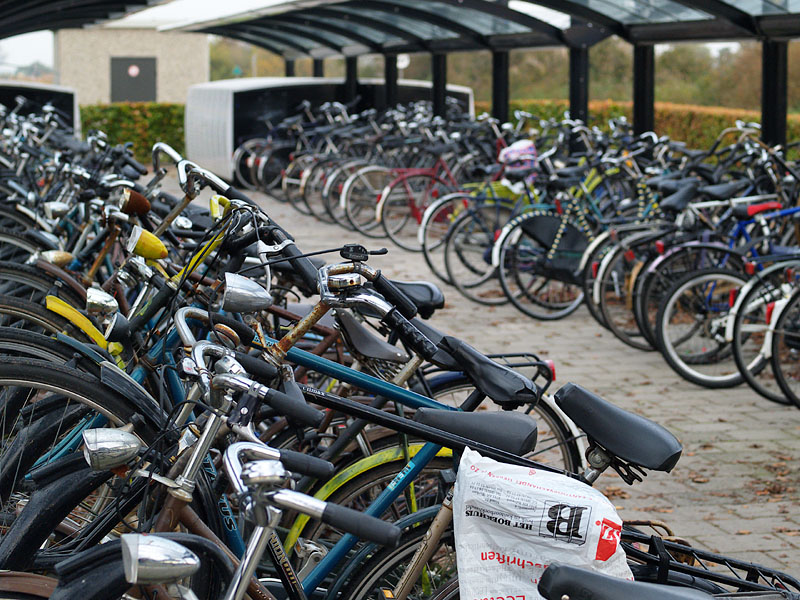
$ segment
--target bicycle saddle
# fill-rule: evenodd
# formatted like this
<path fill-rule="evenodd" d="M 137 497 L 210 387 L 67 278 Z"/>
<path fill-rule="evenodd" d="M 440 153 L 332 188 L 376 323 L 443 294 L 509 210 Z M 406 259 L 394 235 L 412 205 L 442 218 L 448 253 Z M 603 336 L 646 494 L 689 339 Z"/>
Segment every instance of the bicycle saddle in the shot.
<path fill-rule="evenodd" d="M 618 407 L 574 383 L 567 383 L 553 395 L 558 406 L 592 439 L 614 456 L 625 461 L 646 469 L 670 472 L 681 456 L 682 448 L 680 443 L 669 431 L 652 421 Z"/>
<path fill-rule="evenodd" d="M 659 204 L 662 210 L 676 213 L 681 211 L 686 208 L 691 201 L 696 195 L 698 185 L 697 182 L 691 182 L 680 189 L 676 192 L 668 196 Z"/>
<path fill-rule="evenodd" d="M 354 350 L 366 357 L 381 360 L 403 363 L 409 360 L 408 354 L 400 348 L 378 338 L 370 333 L 358 320 L 345 310 L 337 310 L 336 315 L 344 335 Z"/>
<path fill-rule="evenodd" d="M 443 308 L 445 300 L 443 293 L 435 284 L 424 281 L 415 281 L 405 282 L 392 280 L 392 282 L 416 304 L 418 313 L 423 319 L 427 319 L 438 309 Z"/>
<path fill-rule="evenodd" d="M 545 571 L 538 585 L 538 591 L 547 600 L 561 600 L 565 598 L 573 600 L 709 600 L 714 597 L 699 590 L 647 583 L 634 582 L 601 574 L 581 568 L 556 563 L 549 566 Z"/>
<path fill-rule="evenodd" d="M 589 167 L 588 165 L 580 165 L 578 166 L 566 167 L 555 170 L 554 174 L 560 178 L 580 178 L 588 171 Z"/>
<path fill-rule="evenodd" d="M 504 409 L 513 409 L 525 404 L 536 402 L 539 397 L 539 389 L 530 379 L 511 369 L 495 362 L 459 339 L 445 335 L 437 345 L 439 350 L 431 361 L 444 368 L 462 371 L 483 394 Z M 442 363 L 438 360 L 441 355 Z"/>
<path fill-rule="evenodd" d="M 728 199 L 751 184 L 746 180 L 739 180 L 731 182 L 713 185 L 704 186 L 699 188 L 698 192 L 702 193 L 716 200 L 724 200 Z"/>
<path fill-rule="evenodd" d="M 522 413 L 510 412 L 463 412 L 426 408 L 419 408 L 414 415 L 414 421 L 432 427 L 520 456 L 531 452 L 535 447 L 537 439 L 537 425 L 535 419 Z"/>

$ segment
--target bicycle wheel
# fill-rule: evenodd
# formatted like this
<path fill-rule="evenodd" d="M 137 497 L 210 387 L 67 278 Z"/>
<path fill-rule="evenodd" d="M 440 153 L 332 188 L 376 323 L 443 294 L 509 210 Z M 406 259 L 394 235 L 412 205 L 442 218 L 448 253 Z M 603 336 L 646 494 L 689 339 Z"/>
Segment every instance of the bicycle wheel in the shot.
<path fill-rule="evenodd" d="M 40 245 L 28 239 L 22 233 L 0 229 L 0 261 L 23 263 L 32 255 L 42 250 Z"/>
<path fill-rule="evenodd" d="M 505 295 L 518 310 L 531 317 L 543 320 L 554 320 L 563 318 L 577 310 L 583 300 L 583 292 L 577 272 L 581 256 L 588 245 L 588 238 L 576 224 L 564 219 L 562 215 L 549 211 L 536 211 L 522 216 L 516 223 L 513 230 L 507 235 L 499 251 L 499 264 L 503 266 L 498 270 L 500 283 Z"/>
<path fill-rule="evenodd" d="M 343 185 L 340 197 L 340 202 L 344 207 L 345 216 L 353 229 L 370 238 L 380 238 L 385 237 L 385 232 L 376 219 L 376 207 L 382 191 L 387 184 L 393 180 L 395 176 L 393 170 L 380 166 L 368 166 L 358 170 L 347 178 Z"/>
<path fill-rule="evenodd" d="M 83 308 L 85 301 L 78 296 L 75 292 L 51 275 L 33 266 L 11 262 L 0 262 L 0 295 L 12 296 L 24 300 L 44 304 L 44 300 L 47 295 L 56 295 L 76 308 Z"/>
<path fill-rule="evenodd" d="M 419 240 L 425 261 L 433 274 L 438 278 L 446 283 L 452 283 L 448 277 L 444 260 L 444 251 L 447 235 L 454 221 L 467 207 L 471 205 L 473 200 L 470 196 L 459 193 L 454 193 L 441 198 L 426 209 L 423 215 L 419 230 Z"/>
<path fill-rule="evenodd" d="M 637 322 L 645 337 L 655 348 L 659 348 L 656 333 L 656 322 L 659 308 L 667 291 L 671 289 L 675 282 L 687 274 L 710 268 L 726 268 L 731 271 L 744 272 L 744 264 L 740 255 L 723 246 L 707 244 L 692 243 L 673 248 L 667 253 L 652 261 L 642 275 L 642 290 L 636 297 L 635 310 L 639 311 Z"/>
<path fill-rule="evenodd" d="M 352 226 L 348 220 L 343 206 L 340 201 L 340 196 L 346 180 L 351 175 L 358 169 L 368 165 L 367 162 L 361 159 L 347 161 L 335 169 L 331 172 L 326 182 L 322 192 L 322 202 L 326 211 L 334 222 L 339 225 L 348 230 L 353 230 Z"/>
<path fill-rule="evenodd" d="M 691 273 L 676 282 L 665 296 L 658 313 L 656 333 L 659 347 L 669 366 L 683 378 L 698 385 L 710 388 L 728 388 L 739 384 L 744 380 L 734 361 L 730 343 L 724 337 L 729 312 L 738 291 L 747 281 L 745 277 L 737 273 L 723 269 L 706 269 L 696 273 Z"/>
<path fill-rule="evenodd" d="M 240 144 L 234 152 L 232 159 L 235 181 L 238 185 L 250 190 L 257 190 L 258 186 L 252 176 L 251 168 L 256 158 L 264 149 L 267 145 L 267 140 L 264 138 L 253 138 Z"/>
<path fill-rule="evenodd" d="M 332 223 L 333 219 L 327 212 L 323 203 L 323 190 L 329 174 L 341 161 L 342 157 L 331 157 L 317 161 L 308 171 L 308 175 L 304 174 L 303 181 L 301 187 L 304 200 L 312 215 L 321 221 L 328 223 Z"/>
<path fill-rule="evenodd" d="M 732 335 L 733 356 L 739 370 L 751 388 L 766 399 L 782 404 L 790 403 L 781 388 L 770 365 L 771 343 L 770 320 L 777 304 L 793 290 L 784 280 L 785 265 L 781 264 L 766 270 L 750 280 L 738 298 L 734 307 L 735 313 Z"/>
<path fill-rule="evenodd" d="M 405 529 L 397 547 L 393 549 L 383 548 L 379 549 L 360 565 L 343 589 L 341 597 L 355 600 L 378 599 L 382 597 L 381 588 L 394 589 L 410 563 L 416 551 L 428 533 L 432 517 Z M 442 532 L 435 551 L 424 567 L 422 574 L 410 592 L 409 598 L 424 600 L 430 599 L 435 592 L 457 573 L 455 540 L 452 523 Z"/>
<path fill-rule="evenodd" d="M 411 252 L 421 252 L 422 248 L 418 234 L 423 212 L 434 202 L 452 191 L 445 182 L 437 177 L 425 174 L 416 174 L 407 176 L 402 176 L 383 188 L 376 215 L 387 236 L 398 246 Z"/>
<path fill-rule="evenodd" d="M 608 329 L 608 324 L 606 323 L 599 305 L 599 297 L 596 302 L 593 294 L 596 279 L 599 273 L 599 269 L 603 259 L 607 253 L 609 253 L 617 242 L 610 236 L 609 232 L 604 232 L 587 249 L 588 256 L 585 255 L 584 260 L 585 264 L 581 276 L 584 299 L 586 305 L 590 313 L 601 326 Z"/>
<path fill-rule="evenodd" d="M 787 399 L 800 409 L 800 291 L 796 290 L 778 317 L 772 337 L 771 350 L 771 364 L 775 378 L 781 390 Z"/>
<path fill-rule="evenodd" d="M 508 299 L 503 293 L 498 275 L 501 270 L 492 265 L 492 250 L 498 236 L 512 214 L 512 210 L 506 205 L 493 202 L 487 202 L 469 208 L 454 221 L 446 237 L 444 253 L 445 268 L 450 281 L 462 295 L 475 302 L 486 305 L 499 305 L 507 303 Z"/>
<path fill-rule="evenodd" d="M 600 297 L 600 309 L 608 329 L 625 344 L 641 350 L 650 351 L 654 348 L 644 336 L 637 325 L 633 311 L 633 291 L 636 279 L 645 263 L 646 257 L 640 246 L 636 244 L 637 238 L 633 236 L 618 244 L 604 257 L 596 285 L 599 289 Z M 649 240 L 650 233 L 645 233 L 639 236 Z"/>
<path fill-rule="evenodd" d="M 309 216 L 312 214 L 310 209 L 305 203 L 303 196 L 301 187 L 306 169 L 310 168 L 314 159 L 306 155 L 294 159 L 286 166 L 281 179 L 281 189 L 284 199 L 290 203 L 299 213 Z"/>

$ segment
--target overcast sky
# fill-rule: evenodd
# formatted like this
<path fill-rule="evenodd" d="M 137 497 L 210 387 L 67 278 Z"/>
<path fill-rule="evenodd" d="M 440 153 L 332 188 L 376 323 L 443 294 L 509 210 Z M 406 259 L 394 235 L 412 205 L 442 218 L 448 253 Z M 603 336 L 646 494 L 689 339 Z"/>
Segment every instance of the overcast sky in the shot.
<path fill-rule="evenodd" d="M 222 3 L 218 0 L 174 0 L 163 4 L 137 12 L 124 19 L 108 23 L 112 27 L 142 27 L 149 28 L 180 25 L 192 22 L 204 21 L 266 8 L 285 2 L 287 0 L 226 0 Z M 15 66 L 23 66 L 38 61 L 52 67 L 53 61 L 53 34 L 49 31 L 43 31 L 18 36 L 0 41 L 0 61 Z M 559 13 L 538 7 L 529 3 L 512 0 L 511 7 L 530 13 L 559 27 L 568 26 L 568 21 Z M 735 44 L 709 44 L 714 50 Z"/>

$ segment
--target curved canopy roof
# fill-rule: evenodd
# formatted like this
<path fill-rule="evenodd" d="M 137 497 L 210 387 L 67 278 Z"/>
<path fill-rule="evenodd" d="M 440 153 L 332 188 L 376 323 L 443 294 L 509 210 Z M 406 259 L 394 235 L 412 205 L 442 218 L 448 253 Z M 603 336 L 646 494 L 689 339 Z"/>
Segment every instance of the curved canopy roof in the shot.
<path fill-rule="evenodd" d="M 417 0 L 294 0 L 273 5 L 239 19 L 234 18 L 186 26 L 185 28 L 239 39 L 265 48 L 290 59 L 306 56 L 321 58 L 332 55 L 351 56 L 370 53 L 393 54 L 403 52 L 446 52 L 460 50 L 493 49 L 562 45 L 585 48 L 612 34 L 636 44 L 649 44 L 672 41 L 751 38 L 766 39 L 783 39 L 800 36 L 800 0 Z"/>
<path fill-rule="evenodd" d="M 75 28 L 117 18 L 156 3 L 160 0 L 5 0 L 0 0 L 0 39 L 30 32 L 50 29 Z"/>

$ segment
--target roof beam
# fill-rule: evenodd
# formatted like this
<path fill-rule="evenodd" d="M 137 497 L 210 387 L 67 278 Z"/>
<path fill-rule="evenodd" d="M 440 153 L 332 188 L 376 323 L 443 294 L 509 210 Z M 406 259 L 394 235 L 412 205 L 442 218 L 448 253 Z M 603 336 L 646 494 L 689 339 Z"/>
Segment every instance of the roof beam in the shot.
<path fill-rule="evenodd" d="M 750 35 L 757 36 L 761 35 L 756 19 L 751 15 L 746 12 L 741 10 L 732 4 L 721 0 L 673 0 L 680 4 L 709 14 L 719 19 L 726 21 L 743 30 Z"/>
<path fill-rule="evenodd" d="M 562 44 L 566 43 L 561 29 L 534 17 L 509 8 L 503 4 L 496 2 L 492 2 L 485 0 L 436 0 L 440 2 L 456 6 L 462 6 L 483 12 L 504 20 L 510 21 L 522 26 L 527 27 L 534 32 L 541 34 L 551 39 L 555 43 Z"/>
<path fill-rule="evenodd" d="M 272 45 L 261 37 L 249 34 L 223 26 L 216 26 L 197 30 L 198 32 L 209 33 L 238 40 L 267 50 L 279 56 L 286 58 L 295 58 L 284 50 L 277 46 Z M 307 52 L 297 52 L 297 56 L 308 56 Z"/>
<path fill-rule="evenodd" d="M 347 12 L 333 8 L 326 8 L 321 6 L 294 13 L 300 16 L 307 14 L 311 15 L 336 19 L 341 19 L 369 27 L 390 35 L 393 35 L 402 39 L 413 41 L 421 45 L 425 44 L 426 40 L 412 32 L 394 25 L 373 20 L 368 17 Z"/>
<path fill-rule="evenodd" d="M 294 41 L 299 37 L 303 37 L 295 34 L 283 32 L 278 29 L 268 27 L 261 24 L 249 22 L 231 24 L 229 28 L 233 30 L 241 30 L 242 32 L 256 36 L 266 37 L 273 36 L 277 41 L 286 46 L 293 48 L 303 54 L 310 55 L 310 51 L 314 48 L 309 48 Z M 341 50 L 329 44 L 320 44 L 335 53 L 340 53 Z"/>
<path fill-rule="evenodd" d="M 612 34 L 622 38 L 628 40 L 628 29 L 624 24 L 617 20 L 612 18 L 605 14 L 594 10 L 578 2 L 571 0 L 525 0 L 530 3 L 539 5 L 549 9 L 568 14 L 581 20 L 589 22 L 606 29 Z"/>
<path fill-rule="evenodd" d="M 252 23 L 259 26 L 279 32 L 297 38 L 303 38 L 332 49 L 341 54 L 345 53 L 345 46 L 341 46 L 323 35 L 315 33 L 311 33 L 306 30 L 291 23 L 287 23 L 282 20 L 271 18 L 267 19 L 261 19 Z M 352 43 L 357 45 L 357 42 Z"/>
<path fill-rule="evenodd" d="M 312 19 L 311 16 L 303 17 L 297 15 L 287 14 L 283 14 L 279 17 L 275 17 L 269 20 L 284 23 L 288 26 L 291 25 L 300 25 L 315 28 L 335 34 L 352 40 L 354 43 L 363 45 L 373 51 L 378 53 L 382 52 L 383 48 L 381 44 L 367 37 L 325 20 Z"/>
<path fill-rule="evenodd" d="M 441 15 L 434 14 L 420 9 L 404 6 L 383 0 L 354 0 L 348 5 L 356 7 L 362 7 L 380 11 L 392 15 L 400 15 L 426 22 L 434 26 L 449 30 L 472 41 L 481 48 L 487 48 L 491 47 L 486 37 L 459 22 L 449 19 Z"/>

